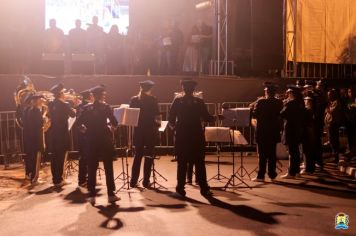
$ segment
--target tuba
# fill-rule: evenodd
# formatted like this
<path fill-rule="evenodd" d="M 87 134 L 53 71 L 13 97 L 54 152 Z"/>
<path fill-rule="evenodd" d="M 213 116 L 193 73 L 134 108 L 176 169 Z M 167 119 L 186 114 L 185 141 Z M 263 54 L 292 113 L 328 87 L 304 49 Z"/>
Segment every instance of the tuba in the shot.
<path fill-rule="evenodd" d="M 14 98 L 16 106 L 16 115 L 15 120 L 18 126 L 22 128 L 22 114 L 25 109 L 28 105 L 26 102 L 26 98 L 30 95 L 36 92 L 34 88 L 34 86 L 30 78 L 26 76 L 24 76 L 24 78 L 21 84 L 17 87 L 15 92 L 14 94 Z"/>
<path fill-rule="evenodd" d="M 22 82 L 17 88 L 14 94 L 14 98 L 16 105 L 16 122 L 18 126 L 22 128 L 22 115 L 24 110 L 28 107 L 28 103 L 26 102 L 26 98 L 30 95 L 36 93 L 35 87 L 33 83 L 29 77 L 28 76 L 24 76 L 24 78 Z M 53 100 L 53 94 L 47 91 L 42 91 L 38 92 L 45 98 L 43 98 L 44 102 L 42 106 L 42 115 L 44 122 L 44 123 L 43 129 L 45 133 L 49 128 L 50 126 L 50 121 L 48 117 L 48 102 L 52 100 Z"/>

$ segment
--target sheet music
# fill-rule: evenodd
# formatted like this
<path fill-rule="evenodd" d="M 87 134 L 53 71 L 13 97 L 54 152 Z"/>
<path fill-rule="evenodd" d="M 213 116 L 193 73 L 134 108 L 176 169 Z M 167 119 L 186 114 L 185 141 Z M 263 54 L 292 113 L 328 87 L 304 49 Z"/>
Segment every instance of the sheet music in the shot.
<path fill-rule="evenodd" d="M 161 121 L 161 126 L 159 128 L 159 132 L 164 132 L 166 129 L 168 125 L 168 121 Z"/>
<path fill-rule="evenodd" d="M 138 124 L 140 109 L 138 108 L 129 108 L 125 106 L 117 108 L 114 109 L 114 115 L 120 125 L 131 126 L 136 127 Z"/>
<path fill-rule="evenodd" d="M 69 132 L 72 128 L 76 120 L 76 117 L 71 118 L 73 117 L 69 117 L 68 122 L 68 130 Z"/>
<path fill-rule="evenodd" d="M 222 127 L 205 127 L 205 138 L 207 142 L 224 142 L 228 143 L 231 142 L 230 128 Z"/>

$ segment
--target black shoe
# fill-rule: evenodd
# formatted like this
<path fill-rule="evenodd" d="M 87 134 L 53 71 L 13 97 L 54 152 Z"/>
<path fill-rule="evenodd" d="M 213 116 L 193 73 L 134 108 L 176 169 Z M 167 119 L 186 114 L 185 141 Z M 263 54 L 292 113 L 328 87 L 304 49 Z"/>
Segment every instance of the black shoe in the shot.
<path fill-rule="evenodd" d="M 130 183 L 130 187 L 133 188 L 137 188 L 138 186 L 138 184 L 136 183 Z"/>
<path fill-rule="evenodd" d="M 214 195 L 213 194 L 210 190 L 201 190 L 201 192 L 200 192 L 202 196 L 206 197 L 210 197 Z"/>
<path fill-rule="evenodd" d="M 181 197 L 185 197 L 186 195 L 186 191 L 183 189 L 176 188 L 176 193 L 178 193 Z"/>
<path fill-rule="evenodd" d="M 143 187 L 146 188 L 150 188 L 151 184 L 150 182 L 145 183 L 147 182 L 143 183 Z"/>

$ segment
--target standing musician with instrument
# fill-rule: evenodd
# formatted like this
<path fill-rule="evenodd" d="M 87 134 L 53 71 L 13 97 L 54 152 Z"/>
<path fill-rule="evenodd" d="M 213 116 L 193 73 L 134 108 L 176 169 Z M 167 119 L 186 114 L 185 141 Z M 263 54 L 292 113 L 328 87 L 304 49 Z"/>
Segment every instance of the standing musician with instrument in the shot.
<path fill-rule="evenodd" d="M 70 137 L 68 125 L 68 121 L 69 117 L 75 117 L 76 113 L 74 109 L 65 101 L 65 90 L 63 84 L 57 84 L 50 89 L 54 96 L 54 100 L 48 104 L 49 110 L 48 114 L 51 121 L 51 125 L 48 131 L 49 139 L 49 150 L 52 154 L 51 161 L 51 169 L 54 187 L 61 187 L 65 185 L 71 183 L 63 179 L 63 174 L 66 154 L 69 149 L 70 145 Z"/>
<path fill-rule="evenodd" d="M 36 94 L 29 94 L 26 98 L 26 102 L 30 105 L 23 110 L 22 120 L 23 128 L 23 132 L 24 150 L 26 154 L 25 165 L 26 174 L 26 178 L 30 180 L 32 185 L 39 183 L 38 181 L 40 165 L 41 152 L 44 150 L 44 146 L 43 131 L 44 121 L 41 110 L 43 106 L 42 101 L 43 96 L 39 94 L 35 93 Z"/>
<path fill-rule="evenodd" d="M 175 131 L 175 147 L 178 163 L 177 169 L 178 183 L 176 188 L 176 192 L 183 197 L 187 194 L 185 193 L 186 176 L 188 163 L 195 165 L 197 179 L 201 190 L 200 191 L 203 196 L 211 196 L 212 194 L 207 182 L 205 162 L 205 142 L 204 129 L 202 125 L 202 121 L 207 122 L 211 122 L 215 120 L 215 117 L 209 114 L 206 105 L 203 100 L 193 95 L 197 82 L 189 79 L 187 80 L 182 80 L 181 83 L 184 91 L 184 95 L 175 98 L 169 113 L 169 121 L 170 125 Z"/>
<path fill-rule="evenodd" d="M 96 175 L 99 161 L 103 161 L 105 172 L 108 197 L 108 202 L 113 203 L 121 199 L 115 195 L 115 188 L 113 168 L 113 160 L 115 153 L 111 129 L 109 125 L 114 128 L 118 125 L 117 121 L 110 106 L 105 102 L 106 98 L 106 92 L 104 86 L 98 86 L 90 90 L 92 91 L 94 98 L 94 102 L 84 107 L 83 111 L 77 121 L 83 132 L 85 132 L 87 137 L 89 150 L 88 151 L 89 154 L 88 159 L 88 181 L 89 201 L 93 206 L 96 201 Z"/>
<path fill-rule="evenodd" d="M 152 158 L 145 158 L 144 167 L 144 172 L 143 185 L 146 189 L 150 184 L 149 182 L 150 178 L 151 170 L 154 154 L 154 149 L 156 142 L 158 139 L 158 129 L 160 125 L 160 114 L 157 99 L 151 95 L 152 88 L 154 85 L 153 81 L 148 80 L 146 81 L 140 82 L 140 90 L 139 94 L 131 99 L 130 106 L 132 108 L 140 108 L 140 114 L 138 124 L 134 131 L 134 144 L 136 152 L 132 168 L 132 175 L 130 185 L 132 187 L 136 187 L 137 183 L 140 173 L 140 168 L 143 155 L 151 157 Z"/>

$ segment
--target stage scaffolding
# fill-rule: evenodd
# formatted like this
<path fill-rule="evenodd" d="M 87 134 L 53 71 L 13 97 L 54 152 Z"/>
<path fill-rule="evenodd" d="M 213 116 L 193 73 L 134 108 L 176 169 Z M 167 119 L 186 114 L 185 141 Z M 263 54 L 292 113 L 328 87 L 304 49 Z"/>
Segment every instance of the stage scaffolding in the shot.
<path fill-rule="evenodd" d="M 307 6 L 302 4 L 308 1 L 296 0 L 284 0 L 284 4 L 283 8 L 284 14 L 284 57 L 284 65 L 282 73 L 282 77 L 289 78 L 309 78 L 313 79 L 328 78 L 336 79 L 353 78 L 356 72 L 356 66 L 354 58 L 353 60 L 354 55 L 349 55 L 352 50 L 352 46 L 348 49 L 344 49 L 347 51 L 346 55 L 352 58 L 348 60 L 347 59 L 334 60 L 329 58 L 325 55 L 318 60 L 312 60 L 303 57 L 301 50 L 303 37 L 302 32 L 299 32 L 303 26 L 302 23 L 302 19 L 297 16 L 304 9 L 302 8 Z M 332 6 L 331 1 L 324 3 L 325 11 L 321 16 L 325 18 L 325 24 L 327 24 L 327 19 L 331 6 Z M 326 55 L 329 51 L 325 42 L 324 50 Z M 351 9 L 349 9 L 350 12 L 344 13 L 350 15 Z M 311 17 L 321 17 L 316 15 Z M 349 19 L 355 19 L 354 16 Z M 330 7 L 325 5 L 330 4 Z M 338 3 L 340 2 L 334 1 L 334 2 Z M 315 2 L 316 6 L 318 6 Z"/>

